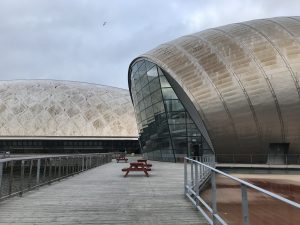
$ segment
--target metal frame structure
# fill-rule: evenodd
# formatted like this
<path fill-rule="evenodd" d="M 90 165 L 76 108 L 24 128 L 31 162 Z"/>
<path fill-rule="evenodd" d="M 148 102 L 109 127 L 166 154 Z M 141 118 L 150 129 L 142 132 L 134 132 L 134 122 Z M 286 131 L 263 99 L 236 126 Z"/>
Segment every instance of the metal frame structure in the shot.
<path fill-rule="evenodd" d="M 184 157 L 184 192 L 187 197 L 191 201 L 210 224 L 215 225 L 219 223 L 223 225 L 227 225 L 224 219 L 218 214 L 217 205 L 217 197 L 216 174 L 221 175 L 239 183 L 241 188 L 242 204 L 243 221 L 243 225 L 250 225 L 249 216 L 248 205 L 249 205 L 247 193 L 248 189 L 252 189 L 279 201 L 280 201 L 298 209 L 300 209 L 300 204 L 290 200 L 278 195 L 259 187 L 223 172 L 214 168 L 214 157 L 197 158 L 204 162 L 201 162 L 190 158 Z M 203 184 L 207 179 L 210 174 L 210 178 L 212 194 L 211 197 L 212 207 L 200 196 L 199 191 L 199 186 Z M 188 168 L 188 163 L 190 166 L 190 171 Z M 210 216 L 206 213 L 209 212 Z M 210 215 L 212 218 L 211 220 Z"/>
<path fill-rule="evenodd" d="M 112 158 L 112 153 L 98 153 L 96 154 L 83 154 L 51 156 L 28 157 L 0 159 L 0 200 L 2 200 L 12 196 L 18 195 L 22 196 L 23 193 L 43 185 L 48 184 L 85 171 L 104 164 L 111 162 Z"/>

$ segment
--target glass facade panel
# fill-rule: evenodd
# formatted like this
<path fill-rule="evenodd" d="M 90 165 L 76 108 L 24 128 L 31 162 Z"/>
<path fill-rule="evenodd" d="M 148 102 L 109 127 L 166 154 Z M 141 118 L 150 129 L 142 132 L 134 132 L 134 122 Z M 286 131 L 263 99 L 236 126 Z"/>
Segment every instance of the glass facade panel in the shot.
<path fill-rule="evenodd" d="M 175 93 L 172 88 L 163 88 L 162 91 L 164 99 L 177 99 L 177 97 Z"/>
<path fill-rule="evenodd" d="M 139 131 L 139 141 L 144 156 L 152 160 L 167 161 L 173 162 L 182 161 L 184 156 L 196 156 L 201 155 L 205 152 L 212 152 L 209 146 L 196 126 L 169 83 L 163 70 L 156 65 L 146 60 L 140 60 L 132 65 L 131 90 Z M 133 70 L 137 71 L 134 74 Z"/>

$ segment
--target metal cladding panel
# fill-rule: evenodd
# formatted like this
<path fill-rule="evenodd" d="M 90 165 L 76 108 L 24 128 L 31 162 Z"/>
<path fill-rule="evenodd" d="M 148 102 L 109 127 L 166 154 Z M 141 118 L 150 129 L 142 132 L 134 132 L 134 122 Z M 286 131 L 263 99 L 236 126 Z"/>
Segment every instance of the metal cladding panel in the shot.
<path fill-rule="evenodd" d="M 105 86 L 84 83 L 64 81 L 42 80 L 18 80 L 14 81 L 0 81 L 0 136 L 80 136 L 86 136 L 90 137 L 95 136 L 116 136 L 120 137 L 137 136 L 137 130 L 133 107 L 127 90 Z"/>
<path fill-rule="evenodd" d="M 141 56 L 152 61 L 168 72 L 173 79 L 179 84 L 193 103 L 201 116 L 217 153 L 266 153 L 269 149 L 269 143 L 275 143 L 286 142 L 290 143 L 289 153 L 300 153 L 300 91 L 299 87 L 300 71 L 300 17 L 281 17 L 276 18 L 257 20 L 229 25 L 207 30 L 194 34 L 182 37 L 170 42 L 163 44 Z"/>

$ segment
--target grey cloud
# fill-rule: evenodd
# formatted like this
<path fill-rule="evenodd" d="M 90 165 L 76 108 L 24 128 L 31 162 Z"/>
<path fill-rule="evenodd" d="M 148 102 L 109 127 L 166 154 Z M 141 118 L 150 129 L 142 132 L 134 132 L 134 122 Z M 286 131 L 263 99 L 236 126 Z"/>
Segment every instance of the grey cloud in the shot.
<path fill-rule="evenodd" d="M 130 0 L 117 0 L 113 1 L 105 0 L 29 0 L 25 1 L 9 0 L 1 0 L 0 5 L 0 52 L 1 56 L 0 65 L 0 79 L 54 79 L 75 80 L 127 88 L 127 74 L 128 66 L 132 59 L 162 43 L 183 35 L 209 28 L 235 22 L 273 16 L 296 15 L 300 4 L 297 0 L 292 0 L 283 5 L 281 1 L 235 0 L 195 1 L 171 0 L 162 1 Z"/>

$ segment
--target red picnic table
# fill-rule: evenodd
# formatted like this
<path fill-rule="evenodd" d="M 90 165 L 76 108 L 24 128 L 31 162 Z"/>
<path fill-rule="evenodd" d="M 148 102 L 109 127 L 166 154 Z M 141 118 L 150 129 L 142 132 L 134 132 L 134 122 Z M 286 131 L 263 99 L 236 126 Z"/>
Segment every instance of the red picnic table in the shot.
<path fill-rule="evenodd" d="M 120 160 L 121 161 L 125 161 L 127 163 L 128 160 L 129 159 L 124 156 L 119 156 L 117 157 L 116 158 L 118 164 Z"/>
<path fill-rule="evenodd" d="M 142 162 L 143 163 L 148 167 L 152 167 L 152 164 L 147 163 L 147 159 L 138 159 L 137 162 Z"/>
<path fill-rule="evenodd" d="M 130 165 L 131 166 L 127 168 L 123 168 L 122 171 L 127 173 L 125 173 L 124 177 L 126 177 L 130 171 L 140 171 L 144 172 L 147 177 L 149 177 L 148 171 L 151 171 L 151 168 L 148 168 L 146 164 L 142 162 L 131 162 Z"/>

